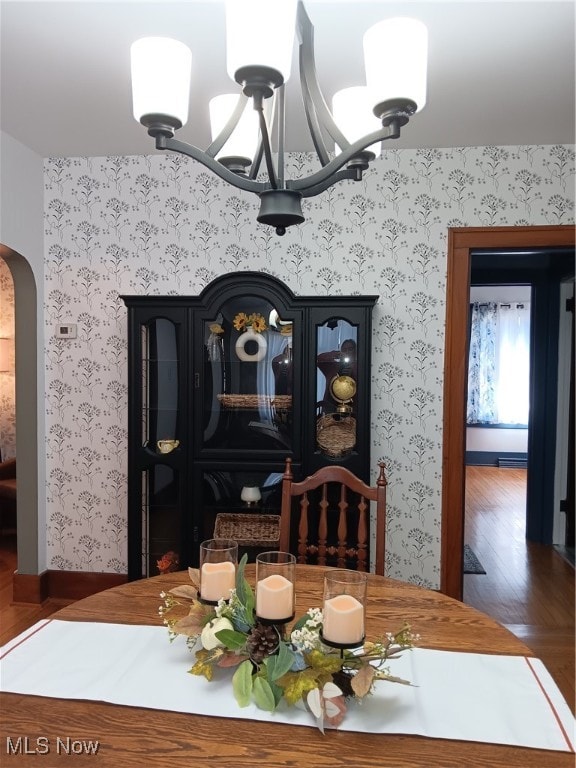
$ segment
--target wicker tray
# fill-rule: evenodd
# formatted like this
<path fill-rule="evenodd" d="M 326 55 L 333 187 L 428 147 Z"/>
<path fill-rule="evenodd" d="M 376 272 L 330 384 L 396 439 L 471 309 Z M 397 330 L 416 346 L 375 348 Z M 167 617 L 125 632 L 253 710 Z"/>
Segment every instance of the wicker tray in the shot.
<path fill-rule="evenodd" d="M 317 444 L 325 454 L 334 458 L 338 458 L 348 454 L 352 451 L 356 444 L 356 421 L 352 416 L 342 417 L 336 416 L 332 414 L 328 414 L 319 418 L 317 422 Z"/>
<path fill-rule="evenodd" d="M 235 540 L 239 545 L 265 547 L 279 545 L 280 533 L 280 515 L 218 513 L 216 517 L 214 532 L 214 538 L 225 538 Z"/>
<path fill-rule="evenodd" d="M 292 396 L 288 395 L 281 395 L 273 396 L 253 394 L 221 394 L 216 396 L 224 408 L 253 409 L 261 407 L 273 407 L 277 410 L 287 410 L 291 408 L 292 402 Z"/>

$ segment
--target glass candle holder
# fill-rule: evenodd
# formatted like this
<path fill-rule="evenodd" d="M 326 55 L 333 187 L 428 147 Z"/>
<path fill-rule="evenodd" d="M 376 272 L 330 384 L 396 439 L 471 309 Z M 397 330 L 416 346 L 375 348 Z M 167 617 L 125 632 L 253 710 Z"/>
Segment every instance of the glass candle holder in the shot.
<path fill-rule="evenodd" d="M 342 649 L 349 648 L 356 648 L 362 646 L 365 638 L 365 613 L 367 586 L 367 573 L 342 569 L 335 569 L 324 574 L 324 591 L 322 641 L 329 646 Z"/>
<path fill-rule="evenodd" d="M 238 545 L 236 541 L 227 539 L 210 539 L 200 543 L 200 598 L 202 602 L 209 604 L 217 604 L 220 599 L 228 600 L 230 596 L 230 590 L 236 587 L 236 568 L 238 560 Z"/>
<path fill-rule="evenodd" d="M 295 591 L 294 587 L 296 559 L 293 554 L 277 551 L 271 551 L 258 554 L 256 560 L 256 616 L 259 621 L 265 624 L 285 624 L 294 618 Z"/>

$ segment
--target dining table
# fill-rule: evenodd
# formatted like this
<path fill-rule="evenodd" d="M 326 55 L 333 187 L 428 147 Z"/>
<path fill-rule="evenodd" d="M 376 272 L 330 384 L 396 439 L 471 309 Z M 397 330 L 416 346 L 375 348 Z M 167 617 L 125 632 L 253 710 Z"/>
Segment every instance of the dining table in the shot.
<path fill-rule="evenodd" d="M 63 766 L 103 768 L 173 768 L 177 766 L 227 768 L 313 766 L 317 768 L 463 768 L 574 768 L 574 729 L 563 727 L 566 749 L 551 749 L 405 733 L 377 733 L 329 728 L 322 734 L 311 718 L 309 727 L 278 720 L 267 711 L 259 720 L 242 717 L 230 690 L 231 707 L 207 714 L 171 710 L 163 705 L 155 709 L 154 696 L 164 703 L 171 695 L 152 674 L 152 664 L 141 664 L 136 672 L 144 689 L 147 683 L 156 686 L 146 706 L 124 705 L 102 700 L 84 699 L 82 689 L 70 698 L 7 691 L 3 683 L 0 695 L 0 765 L 5 766 Z M 435 590 L 368 573 L 366 638 L 383 637 L 408 622 L 418 638 L 418 648 L 450 653 L 447 659 L 492 658 L 505 661 L 519 658 L 531 661 L 534 655 L 524 643 L 490 617 Z M 116 663 L 117 646 L 100 629 L 105 625 L 163 628 L 166 657 L 180 662 L 183 685 L 194 680 L 188 673 L 194 658 L 181 637 L 170 643 L 159 608 L 162 594 L 191 581 L 186 570 L 125 583 L 63 607 L 49 618 L 65 630 L 84 628 L 93 645 L 86 652 L 85 666 L 97 663 L 112 668 Z M 296 565 L 296 618 L 311 608 L 321 606 L 326 568 L 310 565 Z M 434 715 L 441 721 L 443 709 L 450 713 L 450 691 L 473 684 L 455 668 L 438 691 Z M 47 630 L 36 626 L 6 646 L 5 661 L 27 646 L 31 632 L 38 643 Z M 473 694 L 469 710 L 458 714 L 463 722 L 481 717 L 482 701 L 475 706 Z M 249 583 L 254 584 L 255 567 L 249 563 L 244 572 Z M 396 683 L 380 681 L 376 684 L 391 692 Z M 220 681 L 213 690 L 226 690 L 226 681 Z M 356 706 L 361 717 L 364 702 Z M 225 677 L 231 676 L 230 670 L 220 670 Z"/>

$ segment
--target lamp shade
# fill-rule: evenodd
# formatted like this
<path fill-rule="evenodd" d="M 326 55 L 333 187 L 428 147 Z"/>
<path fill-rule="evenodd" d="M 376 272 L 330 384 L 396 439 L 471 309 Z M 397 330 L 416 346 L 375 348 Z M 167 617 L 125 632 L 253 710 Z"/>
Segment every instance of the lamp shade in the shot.
<path fill-rule="evenodd" d="M 261 493 L 259 487 L 255 486 L 244 486 L 241 490 L 241 500 L 248 504 L 254 504 L 261 500 Z"/>
<path fill-rule="evenodd" d="M 417 103 L 417 111 L 421 110 L 426 102 L 426 87 L 428 36 L 427 27 L 419 20 L 407 18 L 393 18 L 378 23 L 366 31 L 363 37 L 367 87 L 373 92 L 376 102 L 383 102 L 393 99 L 409 99 Z"/>
<path fill-rule="evenodd" d="M 234 81 L 237 70 L 245 67 L 264 66 L 280 71 L 285 83 L 290 75 L 294 42 L 297 0 L 226 0 L 227 72 Z"/>
<path fill-rule="evenodd" d="M 177 119 L 183 125 L 187 122 L 188 114 L 191 68 L 192 55 L 188 47 L 180 42 L 169 38 L 157 37 L 147 37 L 135 41 L 131 47 L 131 64 L 133 103 L 133 115 L 139 122 L 144 115 L 153 114 L 166 115 Z"/>
<path fill-rule="evenodd" d="M 352 143 L 366 135 L 380 128 L 380 122 L 373 113 L 374 97 L 370 90 L 365 86 L 354 86 L 339 91 L 334 94 L 332 102 L 332 109 L 334 120 L 348 141 Z M 341 151 L 339 146 L 335 143 L 335 150 L 338 155 Z"/>
<path fill-rule="evenodd" d="M 259 128 L 258 113 L 253 109 L 251 104 L 247 102 L 243 113 L 238 124 L 216 158 L 233 156 L 251 158 L 255 155 L 258 141 Z M 238 101 L 238 93 L 234 94 L 224 94 L 217 96 L 210 100 L 209 106 L 212 140 L 216 138 L 225 126 L 233 112 Z"/>

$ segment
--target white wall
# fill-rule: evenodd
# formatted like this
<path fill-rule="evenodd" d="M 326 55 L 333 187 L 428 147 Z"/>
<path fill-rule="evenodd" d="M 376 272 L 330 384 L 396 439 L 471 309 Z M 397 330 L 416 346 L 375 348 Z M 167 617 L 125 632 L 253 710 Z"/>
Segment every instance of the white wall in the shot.
<path fill-rule="evenodd" d="M 23 255 L 30 264 L 36 278 L 37 285 L 41 288 L 44 278 L 43 218 L 43 159 L 4 132 L 0 132 L 0 243 Z"/>
<path fill-rule="evenodd" d="M 531 289 L 529 285 L 491 285 L 483 286 L 473 285 L 470 289 L 470 303 L 479 302 L 518 303 L 529 302 L 531 297 Z"/>
<path fill-rule="evenodd" d="M 527 447 L 528 429 L 505 429 L 473 427 L 467 427 L 466 434 L 466 450 L 473 452 L 527 452 Z"/>

